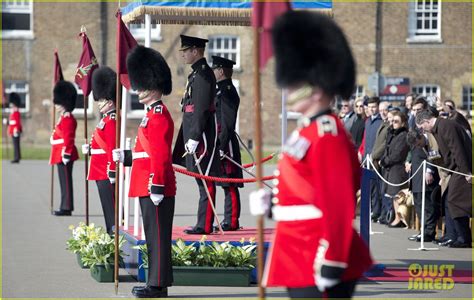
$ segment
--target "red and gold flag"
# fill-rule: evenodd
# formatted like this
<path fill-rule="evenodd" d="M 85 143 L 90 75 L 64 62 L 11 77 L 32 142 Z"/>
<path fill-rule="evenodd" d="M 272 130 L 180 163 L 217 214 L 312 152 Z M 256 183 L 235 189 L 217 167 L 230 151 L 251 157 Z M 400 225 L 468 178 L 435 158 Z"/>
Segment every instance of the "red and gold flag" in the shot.
<path fill-rule="evenodd" d="M 131 88 L 126 65 L 126 60 L 128 52 L 132 49 L 137 46 L 137 42 L 127 28 L 123 22 L 121 16 L 121 12 L 118 12 L 116 16 L 117 18 L 117 35 L 116 39 L 117 59 L 117 72 L 120 79 L 121 84 L 127 88 L 127 90 Z"/>
<path fill-rule="evenodd" d="M 93 50 L 89 40 L 85 32 L 81 32 L 80 35 L 83 40 L 83 50 L 77 68 L 75 78 L 75 83 L 79 85 L 82 89 L 83 93 L 86 97 L 90 94 L 91 90 L 91 80 L 93 71 L 98 67 L 98 62 L 96 58 Z"/>

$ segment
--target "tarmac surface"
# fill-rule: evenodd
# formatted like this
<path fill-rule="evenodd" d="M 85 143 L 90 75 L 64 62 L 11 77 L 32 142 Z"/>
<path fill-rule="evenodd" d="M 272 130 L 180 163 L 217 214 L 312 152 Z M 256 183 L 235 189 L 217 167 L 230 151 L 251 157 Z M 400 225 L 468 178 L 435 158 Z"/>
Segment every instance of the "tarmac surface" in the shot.
<path fill-rule="evenodd" d="M 133 286 L 140 285 L 121 268 L 120 273 L 120 285 L 116 296 L 113 283 L 98 283 L 90 275 L 88 270 L 80 269 L 73 254 L 66 250 L 66 241 L 70 236 L 69 224 L 75 225 L 85 220 L 84 187 L 84 161 L 75 162 L 73 173 L 75 197 L 75 210 L 72 217 L 55 217 L 50 214 L 50 168 L 45 161 L 23 161 L 19 164 L 13 165 L 3 160 L 2 169 L 2 298 L 133 298 L 130 292 Z M 457 249 L 441 248 L 436 251 L 411 251 L 407 248 L 417 248 L 419 244 L 407 240 L 408 236 L 414 234 L 414 230 L 392 229 L 374 223 L 373 230 L 384 233 L 371 235 L 371 252 L 377 263 L 383 264 L 388 268 L 406 268 L 413 263 L 424 265 L 433 264 L 438 266 L 444 264 L 453 264 L 455 270 L 472 270 L 472 249 Z M 455 283 L 453 288 L 448 290 L 424 289 L 417 290 L 409 289 L 408 282 L 364 281 L 359 282 L 354 298 L 461 298 L 472 299 L 472 284 L 464 283 Z M 178 190 L 174 222 L 176 226 L 194 225 L 197 208 L 197 189 L 194 179 L 177 174 Z M 225 287 L 185 287 L 177 286 L 169 288 L 169 296 L 173 298 L 255 298 L 258 290 L 256 286 L 243 288 Z M 104 225 L 96 184 L 92 181 L 89 185 L 90 221 L 99 225 Z M 248 205 L 248 195 L 255 187 L 252 183 L 241 189 L 242 207 L 241 226 L 256 227 L 255 218 L 250 215 Z M 287 298 L 284 288 L 270 288 L 265 291 L 268 298 Z M 55 174 L 55 210 L 59 205 L 59 186 L 57 174 Z M 218 189 L 217 210 L 223 212 L 223 191 Z M 274 167 L 266 166 L 264 174 L 270 175 Z M 273 227 L 274 223 L 266 220 L 265 227 Z M 425 247 L 435 247 L 430 243 L 426 243 Z"/>

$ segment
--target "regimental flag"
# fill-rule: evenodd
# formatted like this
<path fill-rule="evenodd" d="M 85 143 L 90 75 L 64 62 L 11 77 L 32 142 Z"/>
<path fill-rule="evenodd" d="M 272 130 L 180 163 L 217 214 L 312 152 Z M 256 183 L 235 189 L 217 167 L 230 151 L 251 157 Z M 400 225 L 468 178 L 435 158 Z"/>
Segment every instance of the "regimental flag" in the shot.
<path fill-rule="evenodd" d="M 139 44 L 137 42 L 123 22 L 120 10 L 116 15 L 117 19 L 117 34 L 116 38 L 117 60 L 117 72 L 120 79 L 121 84 L 128 89 L 132 88 L 131 87 L 127 69 L 126 64 L 126 60 L 128 52 Z"/>
<path fill-rule="evenodd" d="M 77 68 L 75 78 L 75 83 L 79 85 L 83 91 L 83 95 L 86 97 L 90 94 L 91 90 L 91 80 L 93 71 L 98 67 L 98 62 L 96 58 L 92 48 L 89 40 L 84 30 L 83 32 L 79 33 L 83 40 L 83 50 Z"/>
<path fill-rule="evenodd" d="M 267 62 L 273 54 L 271 36 L 271 30 L 274 22 L 277 17 L 289 10 L 291 10 L 291 5 L 289 0 L 271 1 L 254 0 L 252 6 L 252 27 L 259 28 L 260 36 L 260 51 L 259 55 L 260 69 L 264 68 Z"/>
<path fill-rule="evenodd" d="M 54 68 L 53 73 L 54 71 L 53 83 L 53 87 L 59 81 L 65 80 L 64 79 L 60 62 L 57 50 L 55 50 L 54 55 Z"/>

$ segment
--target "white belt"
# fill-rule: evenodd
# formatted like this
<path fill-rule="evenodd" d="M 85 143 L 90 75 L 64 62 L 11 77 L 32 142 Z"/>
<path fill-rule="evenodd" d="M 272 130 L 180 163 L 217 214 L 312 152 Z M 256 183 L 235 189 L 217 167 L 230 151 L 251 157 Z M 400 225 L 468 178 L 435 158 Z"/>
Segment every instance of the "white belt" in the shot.
<path fill-rule="evenodd" d="M 51 145 L 55 145 L 62 144 L 64 143 L 64 139 L 59 139 L 53 140 L 55 139 L 50 139 L 50 141 Z"/>
<path fill-rule="evenodd" d="M 150 156 L 145 152 L 132 152 L 132 158 L 133 160 L 143 158 L 147 158 Z"/>
<path fill-rule="evenodd" d="M 102 154 L 106 154 L 106 152 L 102 149 L 90 149 L 90 154 L 93 155 Z"/>
<path fill-rule="evenodd" d="M 316 219 L 321 218 L 323 214 L 320 209 L 313 205 L 297 205 L 285 206 L 277 205 L 272 208 L 273 219 L 276 221 L 295 221 Z"/>
<path fill-rule="evenodd" d="M 9 125 L 16 125 L 17 122 L 15 121 L 9 121 Z"/>

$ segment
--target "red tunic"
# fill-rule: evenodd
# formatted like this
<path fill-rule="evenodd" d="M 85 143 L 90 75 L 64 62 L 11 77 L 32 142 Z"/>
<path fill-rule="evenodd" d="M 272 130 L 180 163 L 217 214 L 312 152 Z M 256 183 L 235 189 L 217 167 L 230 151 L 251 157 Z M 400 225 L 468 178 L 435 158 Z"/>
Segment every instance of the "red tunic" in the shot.
<path fill-rule="evenodd" d="M 75 145 L 75 134 L 77 123 L 73 115 L 69 112 L 64 112 L 60 117 L 57 123 L 55 128 L 52 133 L 50 140 L 52 146 L 50 160 L 50 164 L 55 164 L 62 163 L 62 158 L 63 154 L 70 155 L 70 162 L 74 161 L 78 159 L 78 154 L 77 149 Z"/>
<path fill-rule="evenodd" d="M 21 119 L 19 110 L 17 109 L 19 108 L 14 108 L 13 107 L 12 112 L 9 117 L 8 130 L 8 134 L 9 136 L 13 136 L 14 132 L 16 131 L 19 133 L 23 132 L 22 131 Z"/>
<path fill-rule="evenodd" d="M 174 128 L 174 124 L 170 114 L 165 105 L 160 100 L 151 106 L 142 121 L 138 129 L 138 134 L 132 155 L 134 156 L 132 167 L 130 184 L 129 197 L 145 197 L 150 195 L 148 188 L 150 175 L 153 173 L 152 184 L 158 186 L 161 194 L 167 197 L 175 196 L 176 192 L 176 181 L 174 171 L 172 167 L 172 157 L 171 150 Z"/>
<path fill-rule="evenodd" d="M 316 276 L 320 271 L 322 266 L 338 267 L 343 268 L 341 280 L 345 281 L 358 278 L 371 266 L 372 262 L 368 248 L 353 228 L 356 200 L 355 196 L 360 184 L 360 168 L 354 147 L 339 119 L 334 115 L 327 112 L 306 120 L 305 126 L 295 130 L 285 146 L 278 165 L 276 184 L 272 201 L 276 205 L 272 207 L 273 217 L 277 221 L 275 235 L 267 262 L 263 282 L 265 286 L 281 286 L 293 288 L 316 286 Z"/>
<path fill-rule="evenodd" d="M 90 148 L 90 158 L 89 165 L 88 180 L 104 180 L 109 179 L 108 175 L 108 171 L 115 171 L 115 163 L 112 158 L 112 150 L 116 148 L 116 124 L 115 117 L 116 119 L 115 111 L 105 113 L 96 127 L 94 132 L 91 137 Z"/>

